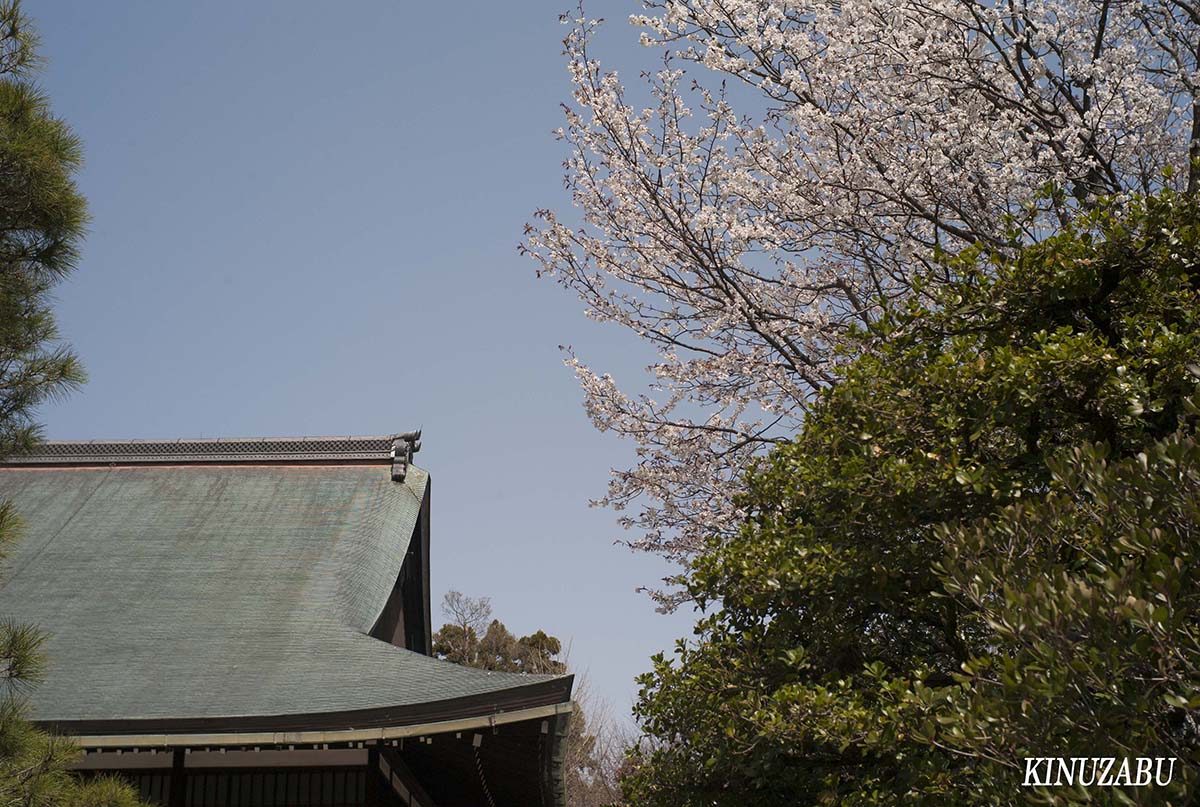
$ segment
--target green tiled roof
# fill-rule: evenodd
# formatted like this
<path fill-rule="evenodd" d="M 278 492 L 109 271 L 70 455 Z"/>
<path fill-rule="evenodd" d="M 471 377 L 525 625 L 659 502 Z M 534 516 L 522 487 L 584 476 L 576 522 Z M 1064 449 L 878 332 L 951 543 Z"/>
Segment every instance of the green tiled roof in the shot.
<path fill-rule="evenodd" d="M 543 679 L 463 668 L 393 646 L 368 635 L 389 596 L 411 539 L 429 477 L 411 465 L 402 483 L 393 481 L 391 464 L 193 464 L 57 466 L 0 465 L 0 499 L 12 499 L 26 523 L 25 534 L 0 571 L 0 618 L 38 625 L 47 635 L 48 677 L 31 695 L 32 718 L 40 721 L 213 720 L 251 716 L 282 716 L 407 707 L 460 698 L 474 699 L 484 713 L 504 693 L 544 683 Z"/>

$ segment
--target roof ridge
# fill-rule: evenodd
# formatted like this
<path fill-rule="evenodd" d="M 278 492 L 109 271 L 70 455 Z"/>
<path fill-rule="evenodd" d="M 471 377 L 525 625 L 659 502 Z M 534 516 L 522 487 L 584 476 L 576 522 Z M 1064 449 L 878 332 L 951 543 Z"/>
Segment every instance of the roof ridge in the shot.
<path fill-rule="evenodd" d="M 127 440 L 45 441 L 34 447 L 30 452 L 5 458 L 0 464 L 11 465 L 96 465 L 141 463 L 172 464 L 206 463 L 393 460 L 393 480 L 402 482 L 413 455 L 420 447 L 420 431 L 389 435 L 357 436 L 254 438 L 203 438 L 164 440 Z"/>

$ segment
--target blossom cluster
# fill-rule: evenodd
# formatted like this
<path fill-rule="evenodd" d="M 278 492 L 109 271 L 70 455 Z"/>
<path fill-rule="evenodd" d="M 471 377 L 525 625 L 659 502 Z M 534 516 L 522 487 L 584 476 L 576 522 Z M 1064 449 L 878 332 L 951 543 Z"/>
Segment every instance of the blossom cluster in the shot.
<path fill-rule="evenodd" d="M 794 433 L 815 393 L 838 379 L 839 344 L 851 326 L 869 324 L 928 283 L 953 281 L 936 255 L 978 243 L 999 249 L 1045 237 L 1098 197 L 1151 192 L 1166 185 L 1194 192 L 1198 182 L 1200 4 L 1187 0 L 803 0 L 654 0 L 630 21 L 641 28 L 642 43 L 665 52 L 661 68 L 645 74 L 647 107 L 629 100 L 636 93 L 589 53 L 597 24 L 581 12 L 563 20 L 571 27 L 564 46 L 575 93 L 559 135 L 569 148 L 565 177 L 579 215 L 539 210 L 522 246 L 548 275 L 583 298 L 590 317 L 629 328 L 657 348 L 648 390 L 631 395 L 573 355 L 568 360 L 582 384 L 594 425 L 636 440 L 638 463 L 614 474 L 603 503 L 625 511 L 634 545 L 681 561 L 738 524 L 737 479 L 754 457 Z"/>

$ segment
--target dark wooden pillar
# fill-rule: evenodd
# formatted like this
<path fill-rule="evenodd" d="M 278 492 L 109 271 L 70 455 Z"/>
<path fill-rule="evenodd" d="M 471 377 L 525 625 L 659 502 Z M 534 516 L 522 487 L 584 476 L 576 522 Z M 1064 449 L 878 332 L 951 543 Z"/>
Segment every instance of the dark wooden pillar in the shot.
<path fill-rule="evenodd" d="M 168 807 L 185 807 L 187 792 L 185 761 L 185 749 L 175 749 L 173 753 L 173 761 L 169 783 L 169 792 Z"/>
<path fill-rule="evenodd" d="M 365 799 L 366 807 L 380 807 L 384 804 L 382 787 L 384 783 L 380 763 L 380 752 L 378 746 L 372 746 L 368 751 L 368 757 L 365 787 Z"/>

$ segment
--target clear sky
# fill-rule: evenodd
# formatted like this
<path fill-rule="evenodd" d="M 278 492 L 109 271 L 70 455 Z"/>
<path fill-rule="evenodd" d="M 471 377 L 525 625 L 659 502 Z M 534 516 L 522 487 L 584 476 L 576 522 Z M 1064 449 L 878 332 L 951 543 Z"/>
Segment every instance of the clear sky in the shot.
<path fill-rule="evenodd" d="M 93 218 L 80 269 L 58 292 L 59 323 L 84 360 L 91 379 L 82 391 L 44 411 L 48 437 L 60 439 L 292 436 L 391 433 L 423 426 L 426 439 L 417 463 L 432 473 L 432 567 L 435 608 L 447 589 L 492 597 L 495 613 L 517 633 L 543 629 L 571 643 L 571 659 L 619 714 L 627 711 L 650 655 L 690 632 L 691 614 L 658 615 L 636 586 L 654 583 L 670 570 L 661 562 L 612 544 L 621 535 L 614 513 L 587 507 L 606 485 L 609 467 L 628 465 L 633 447 L 593 430 L 558 345 L 571 345 L 591 364 L 625 379 L 640 373 L 646 357 L 628 334 L 586 321 L 579 300 L 534 273 L 534 263 L 516 254 L 523 226 L 537 207 L 569 208 L 561 178 L 564 147 L 551 136 L 569 94 L 558 17 L 570 0 L 417 3 L 398 0 L 206 2 L 25 0 L 43 38 L 43 88 L 84 143 L 87 163 L 79 179 Z M 604 54 L 627 75 L 654 62 L 625 20 L 634 3 L 590 2 L 589 12 L 612 20 L 601 42 Z"/>

